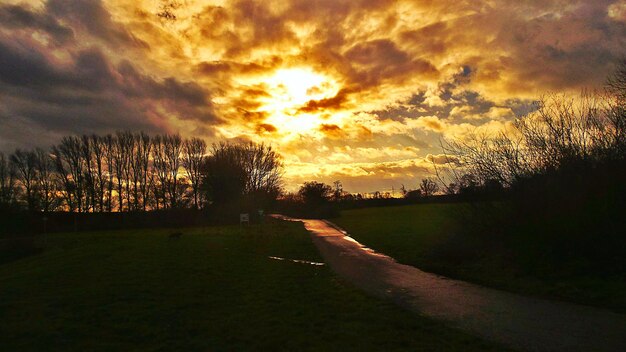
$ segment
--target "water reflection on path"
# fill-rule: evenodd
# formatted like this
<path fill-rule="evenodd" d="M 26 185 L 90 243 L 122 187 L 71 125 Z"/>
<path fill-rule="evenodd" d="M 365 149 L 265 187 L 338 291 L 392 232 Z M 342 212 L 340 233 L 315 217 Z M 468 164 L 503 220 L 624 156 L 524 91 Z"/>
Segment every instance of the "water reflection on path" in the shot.
<path fill-rule="evenodd" d="M 296 263 L 307 264 L 317 266 L 323 266 L 326 264 L 324 263 L 316 262 L 304 260 L 295 259 L 291 259 L 273 256 L 269 256 L 268 258 L 270 259 L 282 261 L 288 261 Z"/>
<path fill-rule="evenodd" d="M 626 316 L 595 308 L 523 296 L 450 279 L 422 271 L 414 267 L 398 263 L 391 258 L 363 246 L 334 224 L 323 220 L 305 220 L 293 219 L 282 216 L 273 216 L 282 220 L 302 221 L 325 260 L 337 274 L 372 294 L 392 300 L 405 307 L 426 316 L 440 320 L 461 329 L 520 350 L 537 351 L 626 351 Z"/>

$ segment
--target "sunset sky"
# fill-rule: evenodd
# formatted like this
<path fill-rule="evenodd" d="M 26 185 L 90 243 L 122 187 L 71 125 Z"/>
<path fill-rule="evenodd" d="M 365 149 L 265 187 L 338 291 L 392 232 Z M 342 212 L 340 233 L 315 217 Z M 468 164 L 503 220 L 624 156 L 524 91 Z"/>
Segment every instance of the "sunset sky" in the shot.
<path fill-rule="evenodd" d="M 342 181 L 346 190 L 356 192 L 416 187 L 419 179 L 430 175 L 432 163 L 442 162 L 440 138 L 461 138 L 476 127 L 493 134 L 533 108 L 533 101 L 546 92 L 577 92 L 582 89 L 600 87 L 617 60 L 626 53 L 626 1 L 503 0 L 499 1 L 442 0 L 387 1 L 383 0 L 319 0 L 242 1 L 74 0 L 24 1 L 1 0 L 0 11 L 0 149 L 8 153 L 17 147 L 50 146 L 66 134 L 107 133 L 125 129 L 154 133 L 164 132 L 201 137 L 210 142 L 230 139 L 272 143 L 284 158 L 286 187 L 290 189 L 307 180 Z"/>

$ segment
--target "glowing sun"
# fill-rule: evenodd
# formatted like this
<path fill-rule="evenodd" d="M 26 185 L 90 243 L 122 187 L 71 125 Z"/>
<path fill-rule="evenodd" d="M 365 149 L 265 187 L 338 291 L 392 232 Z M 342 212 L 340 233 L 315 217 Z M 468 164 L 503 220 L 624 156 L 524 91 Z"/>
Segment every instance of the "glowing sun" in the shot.
<path fill-rule="evenodd" d="M 322 121 L 319 113 L 305 113 L 300 110 L 307 102 L 330 98 L 336 95 L 339 89 L 339 84 L 330 77 L 315 72 L 308 68 L 288 68 L 277 70 L 263 82 L 267 85 L 269 96 L 262 101 L 262 111 L 268 112 L 268 118 L 266 122 L 270 123 L 282 130 L 298 133 L 316 129 Z"/>

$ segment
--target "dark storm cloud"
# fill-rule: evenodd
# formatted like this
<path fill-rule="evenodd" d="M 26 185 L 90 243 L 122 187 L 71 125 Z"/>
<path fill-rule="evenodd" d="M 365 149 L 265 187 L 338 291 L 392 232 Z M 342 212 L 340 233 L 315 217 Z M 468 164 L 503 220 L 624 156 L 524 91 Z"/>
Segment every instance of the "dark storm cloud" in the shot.
<path fill-rule="evenodd" d="M 487 51 L 491 51 L 498 54 L 492 57 L 483 54 L 476 58 L 476 64 L 479 76 L 483 79 L 496 82 L 503 81 L 507 90 L 513 93 L 539 87 L 543 90 L 560 90 L 583 86 L 596 85 L 602 82 L 612 63 L 623 54 L 626 43 L 626 28 L 623 22 L 614 20 L 608 16 L 608 7 L 617 1 L 574 1 L 559 3 L 535 3 L 529 8 L 530 4 L 511 4 L 483 13 L 457 19 L 443 36 L 457 38 L 467 43 L 475 43 L 481 39 L 472 31 L 473 27 L 495 35 L 492 40 L 481 45 Z M 469 28 L 467 34 L 453 34 L 458 27 Z M 521 13 L 534 14 L 533 16 L 520 16 Z M 500 13 L 500 18 L 493 16 Z"/>
<path fill-rule="evenodd" d="M 414 58 L 406 52 L 398 48 L 394 42 L 386 39 L 381 39 L 357 44 L 344 53 L 344 57 L 356 68 L 356 72 L 353 78 L 355 82 L 365 86 L 371 86 L 379 84 L 383 81 L 392 79 L 397 81 L 403 78 L 408 78 L 408 74 L 419 74 L 428 77 L 438 76 L 438 71 L 433 64 L 426 60 L 421 58 Z"/>
<path fill-rule="evenodd" d="M 0 26 L 15 30 L 31 29 L 45 32 L 52 37 L 55 42 L 59 44 L 63 44 L 68 41 L 74 39 L 74 33 L 72 29 L 63 25 L 52 15 L 42 13 L 38 13 L 31 9 L 17 5 L 0 5 Z"/>
<path fill-rule="evenodd" d="M 448 29 L 446 22 L 437 22 L 420 28 L 403 31 L 400 35 L 400 40 L 416 50 L 436 55 L 445 54 L 446 50 L 451 46 L 447 42 L 447 38 L 440 35 Z"/>
<path fill-rule="evenodd" d="M 0 81 L 10 85 L 19 86 L 46 86 L 52 84 L 60 83 L 65 80 L 62 74 L 51 65 L 45 55 L 39 51 L 27 47 L 17 41 L 12 41 L 7 38 L 0 38 Z"/>
<path fill-rule="evenodd" d="M 401 50 L 390 40 L 376 40 L 357 44 L 345 53 L 346 58 L 360 65 L 378 67 L 383 64 L 387 64 L 393 66 L 400 65 L 404 65 L 411 60 L 410 56 L 405 52 Z"/>
<path fill-rule="evenodd" d="M 199 107 L 210 106 L 207 94 L 197 83 L 181 82 L 171 77 L 158 81 L 152 77 L 140 73 L 129 61 L 123 61 L 117 68 L 112 66 L 101 50 L 95 47 L 77 52 L 69 64 L 55 63 L 42 52 L 31 46 L 26 46 L 0 38 L 0 80 L 7 84 L 7 88 L 14 87 L 21 87 L 28 88 L 34 91 L 38 88 L 72 89 L 74 93 L 97 93 L 106 91 L 119 92 L 130 98 L 142 98 L 171 100 Z"/>
<path fill-rule="evenodd" d="M 119 66 L 117 73 L 119 78 L 116 83 L 119 90 L 132 97 L 146 97 L 157 100 L 161 99 L 174 101 L 187 104 L 191 106 L 204 107 L 211 105 L 207 92 L 202 89 L 198 84 L 191 82 L 181 82 L 172 77 L 165 78 L 161 81 L 157 81 L 152 77 L 142 74 L 128 61 L 123 61 Z"/>
<path fill-rule="evenodd" d="M 70 23 L 76 29 L 80 31 L 84 31 L 92 36 L 103 40 L 107 45 L 116 46 L 129 46 L 148 47 L 147 43 L 138 39 L 134 36 L 123 26 L 112 19 L 110 14 L 104 6 L 101 0 L 47 0 L 45 7 L 45 12 L 65 21 Z"/>
<path fill-rule="evenodd" d="M 191 119 L 214 124 L 217 120 L 213 113 L 208 93 L 195 83 L 182 82 L 174 78 L 157 79 L 139 72 L 130 62 L 124 61 L 115 67 L 98 47 L 75 51 L 68 62 L 59 62 L 46 53 L 46 49 L 25 38 L 18 40 L 0 37 L 0 93 L 2 97 L 0 114 L 5 121 L 9 119 L 16 123 L 4 124 L 7 128 L 28 125 L 52 131 L 68 133 L 88 133 L 98 131 L 109 132 L 118 129 L 143 130 L 149 132 L 168 130 L 163 113 L 175 115 L 182 119 Z M 4 131 L 13 133 L 17 131 Z"/>

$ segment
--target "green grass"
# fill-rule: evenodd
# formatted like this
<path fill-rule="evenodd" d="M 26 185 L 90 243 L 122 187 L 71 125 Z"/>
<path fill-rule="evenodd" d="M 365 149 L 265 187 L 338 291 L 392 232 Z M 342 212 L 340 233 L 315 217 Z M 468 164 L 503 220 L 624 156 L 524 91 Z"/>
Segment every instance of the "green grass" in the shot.
<path fill-rule="evenodd" d="M 356 210 L 342 211 L 341 217 L 331 220 L 348 231 L 350 235 L 365 245 L 378 251 L 392 256 L 397 260 L 403 263 L 418 265 L 422 266 L 430 262 L 429 254 L 432 249 L 444 240 L 445 235 L 450 227 L 450 213 L 455 206 L 447 204 L 431 204 L 427 205 L 420 205 L 366 208 Z"/>
<path fill-rule="evenodd" d="M 549 256 L 533 259 L 531 252 L 525 250 L 534 246 L 522 236 L 508 242 L 486 236 L 482 238 L 469 238 L 458 228 L 473 224 L 459 224 L 454 220 L 467 209 L 465 204 L 420 204 L 407 206 L 371 208 L 343 211 L 341 217 L 333 220 L 361 243 L 375 250 L 391 256 L 402 263 L 412 265 L 431 272 L 510 291 L 607 308 L 622 313 L 626 313 L 626 278 L 613 275 L 608 277 L 602 273 L 581 275 L 576 271 L 578 263 L 561 263 L 553 261 Z M 478 255 L 460 259 L 455 253 L 463 252 L 463 247 L 470 247 L 477 251 Z M 506 243 L 493 247 L 488 247 L 483 243 Z"/>
<path fill-rule="evenodd" d="M 41 253 L 0 265 L 0 351 L 56 350 L 60 351 L 181 350 L 185 351 L 264 350 L 394 350 L 467 351 L 498 350 L 493 345 L 366 295 L 339 280 L 329 268 L 267 259 L 271 256 L 322 261 L 300 223 L 271 223 L 249 227 L 219 227 L 173 230 L 144 230 L 50 235 Z M 179 240 L 167 238 L 172 231 L 181 231 L 185 234 Z"/>

